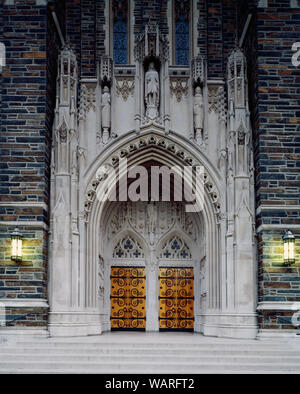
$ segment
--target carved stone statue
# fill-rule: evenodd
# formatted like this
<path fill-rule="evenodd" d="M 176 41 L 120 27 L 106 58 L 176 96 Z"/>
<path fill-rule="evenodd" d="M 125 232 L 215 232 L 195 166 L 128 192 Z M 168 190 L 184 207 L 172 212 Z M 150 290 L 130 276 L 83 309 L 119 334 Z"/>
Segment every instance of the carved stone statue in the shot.
<path fill-rule="evenodd" d="M 101 107 L 101 111 L 102 133 L 103 143 L 107 142 L 109 138 L 109 133 L 111 125 L 111 98 L 110 94 L 109 89 L 106 85 L 103 90 Z"/>
<path fill-rule="evenodd" d="M 159 75 L 157 71 L 156 72 L 154 64 L 152 61 L 149 66 L 149 68 L 145 75 L 145 99 L 147 112 L 146 110 L 146 116 L 147 116 L 152 119 L 156 118 L 158 116 L 159 94 Z"/>
<path fill-rule="evenodd" d="M 195 138 L 198 143 L 202 143 L 203 137 L 204 120 L 203 103 L 203 97 L 201 89 L 198 85 L 195 90 L 194 103 L 193 110 L 194 120 Z"/>

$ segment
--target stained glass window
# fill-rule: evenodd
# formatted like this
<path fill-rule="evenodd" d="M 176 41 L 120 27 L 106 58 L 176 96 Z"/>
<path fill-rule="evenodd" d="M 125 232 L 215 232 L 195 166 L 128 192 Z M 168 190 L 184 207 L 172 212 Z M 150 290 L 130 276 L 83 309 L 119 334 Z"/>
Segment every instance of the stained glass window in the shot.
<path fill-rule="evenodd" d="M 114 63 L 117 64 L 127 64 L 127 27 L 127 22 L 128 21 L 124 20 L 123 14 L 119 13 L 115 18 L 115 19 L 113 27 L 113 55 Z"/>
<path fill-rule="evenodd" d="M 183 0 L 176 0 L 175 3 L 175 61 L 176 65 L 189 65 L 190 51 L 190 34 L 189 17 L 190 9 L 189 5 L 190 5 L 189 1 Z"/>
<path fill-rule="evenodd" d="M 112 0 L 113 24 L 113 58 L 115 64 L 128 64 L 128 10 L 129 12 L 128 4 L 128 0 Z"/>

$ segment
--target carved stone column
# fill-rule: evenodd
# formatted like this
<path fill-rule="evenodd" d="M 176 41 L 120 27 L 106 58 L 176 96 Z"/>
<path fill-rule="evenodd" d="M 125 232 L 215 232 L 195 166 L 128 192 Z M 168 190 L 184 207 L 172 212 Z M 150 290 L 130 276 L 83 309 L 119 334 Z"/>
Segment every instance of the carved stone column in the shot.
<path fill-rule="evenodd" d="M 67 322 L 69 317 L 67 312 L 78 306 L 78 286 L 77 269 L 79 237 L 77 212 L 78 208 L 77 194 L 78 184 L 78 160 L 77 156 L 78 146 L 77 113 L 77 65 L 76 58 L 71 48 L 66 45 L 60 53 L 58 64 L 57 92 L 51 166 L 51 215 L 50 220 L 51 226 L 49 270 L 50 305 L 49 328 L 51 335 L 62 335 L 61 326 Z"/>
<path fill-rule="evenodd" d="M 228 106 L 229 110 L 228 119 L 227 145 L 228 151 L 227 184 L 227 209 L 228 213 L 227 242 L 227 252 L 228 282 L 229 308 L 235 312 L 236 336 L 256 337 L 256 302 L 255 291 L 256 287 L 255 274 L 255 252 L 253 242 L 253 224 L 254 216 L 250 178 L 252 164 L 251 160 L 252 150 L 248 103 L 246 61 L 245 57 L 240 49 L 236 48 L 231 53 L 228 60 Z"/>
<path fill-rule="evenodd" d="M 158 300 L 158 260 L 154 248 L 150 252 L 149 261 L 147 261 L 146 269 L 146 273 L 147 283 L 146 282 L 147 290 L 147 295 L 146 314 L 147 318 L 146 323 L 146 331 L 159 331 L 158 314 L 159 309 Z"/>

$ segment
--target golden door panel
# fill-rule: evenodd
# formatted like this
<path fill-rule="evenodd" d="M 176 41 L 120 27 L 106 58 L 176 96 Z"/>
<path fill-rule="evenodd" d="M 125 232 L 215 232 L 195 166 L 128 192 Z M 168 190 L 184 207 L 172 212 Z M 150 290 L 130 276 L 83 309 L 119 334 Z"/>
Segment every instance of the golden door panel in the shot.
<path fill-rule="evenodd" d="M 193 268 L 174 268 L 168 267 L 159 269 L 159 326 L 160 330 L 172 330 L 193 331 L 194 327 L 194 275 Z"/>
<path fill-rule="evenodd" d="M 145 306 L 146 302 L 145 281 L 145 269 L 138 267 L 111 267 L 111 330 L 145 330 L 145 323 L 146 317 Z"/>

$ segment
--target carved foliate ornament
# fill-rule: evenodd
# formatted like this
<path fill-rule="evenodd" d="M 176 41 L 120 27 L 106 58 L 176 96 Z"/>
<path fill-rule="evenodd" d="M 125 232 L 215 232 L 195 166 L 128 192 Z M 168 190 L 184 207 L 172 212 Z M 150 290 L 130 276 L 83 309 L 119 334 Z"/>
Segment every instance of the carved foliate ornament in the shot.
<path fill-rule="evenodd" d="M 133 97 L 134 91 L 134 77 L 126 77 L 122 78 L 116 78 L 116 92 L 117 96 L 122 96 L 123 100 L 126 102 L 130 95 L 131 96 Z"/>
<path fill-rule="evenodd" d="M 185 78 L 179 78 L 181 77 L 176 78 L 172 77 L 171 79 L 170 77 L 170 93 L 172 97 L 174 95 L 176 98 L 177 102 L 181 102 L 183 96 L 187 96 L 188 92 L 188 80 Z"/>

